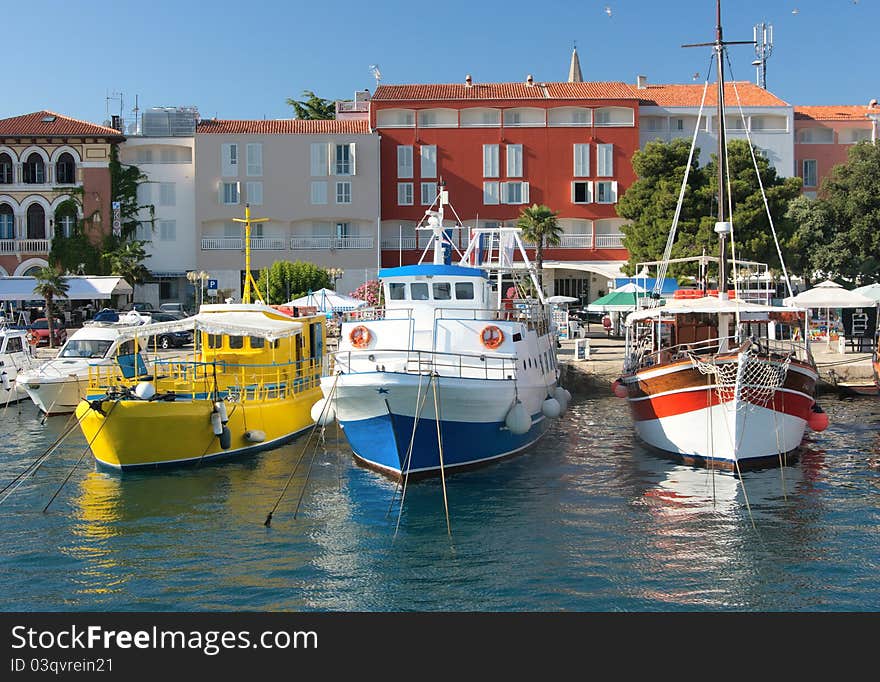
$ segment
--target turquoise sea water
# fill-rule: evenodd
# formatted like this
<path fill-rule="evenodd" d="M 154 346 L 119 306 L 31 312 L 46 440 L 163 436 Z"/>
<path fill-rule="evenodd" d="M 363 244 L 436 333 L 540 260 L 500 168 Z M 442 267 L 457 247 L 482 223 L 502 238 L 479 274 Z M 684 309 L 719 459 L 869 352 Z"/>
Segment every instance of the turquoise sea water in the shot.
<path fill-rule="evenodd" d="M 203 467 L 123 475 L 96 471 L 88 454 L 45 513 L 41 511 L 83 452 L 85 441 L 78 432 L 0 506 L 0 573 L 6 611 L 200 611 L 204 610 L 481 611 L 636 611 L 697 610 L 796 611 L 877 610 L 880 606 L 880 402 L 875 398 L 821 400 L 832 421 L 828 431 L 811 435 L 798 465 L 746 473 L 742 482 L 728 474 L 681 466 L 648 453 L 634 438 L 625 404 L 606 396 L 578 399 L 542 441 L 523 456 L 446 479 L 453 537 L 447 536 L 440 479 L 409 484 L 397 534 L 396 484 L 353 463 L 343 435 L 329 429 L 306 482 L 306 463 L 301 466 L 268 529 L 262 525 L 301 453 L 305 439 L 250 458 Z M 68 421 L 55 416 L 42 426 L 32 404 L 8 407 L 0 423 L 0 488 L 49 445 Z"/>

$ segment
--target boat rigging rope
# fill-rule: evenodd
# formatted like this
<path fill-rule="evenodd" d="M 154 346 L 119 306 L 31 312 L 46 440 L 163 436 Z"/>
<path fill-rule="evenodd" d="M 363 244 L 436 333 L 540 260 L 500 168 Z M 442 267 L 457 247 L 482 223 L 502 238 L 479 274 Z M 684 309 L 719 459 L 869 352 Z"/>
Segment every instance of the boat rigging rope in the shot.
<path fill-rule="evenodd" d="M 118 404 L 118 401 L 114 401 L 111 407 L 100 426 L 92 438 L 83 450 L 78 460 L 70 470 L 61 484 L 46 504 L 42 511 L 45 514 L 51 504 L 67 483 L 86 455 L 106 424 L 108 423 L 110 417 Z"/>
<path fill-rule="evenodd" d="M 411 466 L 411 460 L 414 444 L 414 440 L 418 423 L 423 409 L 428 396 L 427 388 L 431 386 L 431 381 L 433 381 L 433 374 L 431 374 L 429 380 L 428 387 L 427 386 L 420 405 L 417 398 L 417 408 L 414 420 L 410 443 L 407 454 L 405 458 L 405 468 L 401 499 L 394 534 L 395 539 L 399 530 L 409 477 Z M 420 373 L 419 386 L 419 391 L 421 388 L 421 375 Z"/>
<path fill-rule="evenodd" d="M 749 126 L 745 126 L 745 133 L 762 197 L 778 256 L 779 257 L 784 279 L 789 296 L 794 296 L 790 280 L 782 253 L 763 183 L 759 170 L 754 146 L 751 140 Z M 731 78 L 741 117 L 745 120 L 742 105 L 735 80 Z M 732 67 L 730 63 L 729 55 L 726 55 L 728 66 L 732 77 Z"/>
<path fill-rule="evenodd" d="M 652 300 L 658 301 L 666 275 L 675 239 L 690 172 L 697 140 L 700 129 L 700 123 L 706 99 L 714 56 L 710 60 L 697 120 L 692 140 L 687 163 L 684 174 L 675 212 L 661 263 L 658 267 L 658 275 L 652 292 L 658 296 Z"/>
<path fill-rule="evenodd" d="M 443 495 L 444 505 L 448 535 L 451 537 L 451 530 L 446 484 L 442 442 L 438 395 L 437 390 L 437 380 L 439 376 L 435 371 L 433 375 L 433 392 L 437 438 Z"/>
<path fill-rule="evenodd" d="M 417 408 L 409 445 L 404 460 L 402 471 L 403 474 L 406 469 L 404 476 L 398 478 L 395 487 L 389 507 L 386 513 L 386 518 L 390 513 L 398 492 L 401 488 L 401 481 L 403 481 L 403 496 L 401 500 L 401 507 L 405 496 L 406 482 L 409 471 L 409 465 L 411 458 L 418 419 L 427 396 L 421 399 L 422 381 L 423 375 L 420 370 L 417 389 L 416 404 Z M 421 363 L 419 360 L 419 371 L 421 368 Z M 390 408 L 385 401 L 387 406 L 390 414 Z"/>
<path fill-rule="evenodd" d="M 323 421 L 331 403 L 331 401 L 336 392 L 337 385 L 340 374 L 336 374 L 332 387 L 325 401 L 318 419 L 315 422 L 301 451 L 300 456 L 293 468 L 279 496 L 264 522 L 264 527 L 270 527 L 273 516 L 290 485 L 297 471 L 305 456 L 306 451 L 319 425 Z"/>

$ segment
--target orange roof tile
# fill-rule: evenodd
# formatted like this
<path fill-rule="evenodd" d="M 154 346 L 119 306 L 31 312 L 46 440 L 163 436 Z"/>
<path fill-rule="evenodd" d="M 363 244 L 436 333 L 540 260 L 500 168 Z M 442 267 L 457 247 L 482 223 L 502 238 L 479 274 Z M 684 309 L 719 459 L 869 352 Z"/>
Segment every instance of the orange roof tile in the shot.
<path fill-rule="evenodd" d="M 196 129 L 199 134 L 370 134 L 369 120 L 314 120 L 292 119 L 258 120 L 230 120 L 206 119 L 199 122 Z"/>
<path fill-rule="evenodd" d="M 880 107 L 874 107 L 846 105 L 832 105 L 828 106 L 801 106 L 795 107 L 795 119 L 800 120 L 804 120 L 829 121 L 836 120 L 840 121 L 844 120 L 867 121 L 866 115 L 870 112 L 874 112 L 880 114 Z"/>
<path fill-rule="evenodd" d="M 532 86 L 522 81 L 513 83 L 474 83 L 469 86 L 463 83 L 451 84 L 380 85 L 372 97 L 373 101 L 503 100 L 572 99 L 636 99 L 625 83 L 619 82 L 541 83 L 536 81 Z"/>
<path fill-rule="evenodd" d="M 123 134 L 115 129 L 72 118 L 47 110 L 37 112 L 4 119 L 0 119 L 0 136 L 12 137 L 19 136 L 48 136 L 105 137 L 124 138 Z"/>
<path fill-rule="evenodd" d="M 643 105 L 671 107 L 699 107 L 703 94 L 704 84 L 650 84 L 640 90 L 637 86 L 630 86 L 631 90 Z M 788 104 L 768 91 L 750 82 L 725 82 L 726 107 L 736 107 L 739 102 L 744 106 L 788 106 Z M 710 84 L 706 94 L 706 106 L 717 106 L 717 86 Z"/>

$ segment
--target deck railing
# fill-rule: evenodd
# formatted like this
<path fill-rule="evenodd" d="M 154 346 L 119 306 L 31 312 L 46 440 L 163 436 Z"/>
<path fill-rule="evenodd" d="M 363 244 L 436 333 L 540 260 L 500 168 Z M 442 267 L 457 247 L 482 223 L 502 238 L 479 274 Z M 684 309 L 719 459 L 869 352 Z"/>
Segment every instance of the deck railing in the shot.
<path fill-rule="evenodd" d="M 502 357 L 483 354 L 473 354 L 410 350 L 372 350 L 365 356 L 366 351 L 354 351 L 348 350 L 331 353 L 331 372 L 352 373 L 368 370 L 417 375 L 429 375 L 436 372 L 439 376 L 454 378 L 477 378 L 501 380 L 516 380 L 518 368 L 516 357 Z"/>

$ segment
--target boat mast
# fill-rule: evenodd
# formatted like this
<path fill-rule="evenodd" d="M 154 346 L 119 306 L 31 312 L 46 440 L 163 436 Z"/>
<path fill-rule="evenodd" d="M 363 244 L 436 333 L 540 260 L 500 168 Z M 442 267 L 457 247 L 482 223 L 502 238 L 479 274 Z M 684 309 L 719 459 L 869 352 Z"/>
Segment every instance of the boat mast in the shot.
<path fill-rule="evenodd" d="M 682 47 L 713 47 L 716 56 L 718 77 L 717 90 L 718 144 L 718 199 L 718 219 L 715 226 L 715 231 L 719 236 L 719 274 L 718 291 L 719 298 L 726 299 L 728 290 L 728 262 L 726 257 L 727 237 L 732 231 L 732 226 L 726 211 L 727 184 L 726 179 L 727 158 L 726 141 L 726 124 L 724 112 L 724 54 L 726 45 L 743 44 L 755 45 L 755 41 L 724 41 L 721 20 L 721 1 L 716 0 L 716 35 L 713 43 L 687 44 Z"/>
<path fill-rule="evenodd" d="M 728 286 L 728 264 L 726 256 L 727 236 L 731 231 L 731 225 L 726 220 L 726 207 L 725 203 L 727 194 L 726 173 L 727 162 L 725 109 L 724 104 L 724 46 L 721 19 L 721 7 L 720 0 L 716 0 L 716 37 L 714 45 L 717 63 L 717 100 L 718 140 L 718 218 L 715 228 L 719 238 L 719 273 L 718 292 L 719 298 L 727 298 Z"/>
<path fill-rule="evenodd" d="M 250 288 L 252 284 L 258 300 L 264 301 L 251 272 L 250 263 L 250 229 L 252 223 L 258 223 L 267 222 L 269 218 L 257 218 L 251 219 L 250 214 L 249 202 L 245 207 L 245 219 L 232 218 L 234 222 L 244 223 L 245 227 L 245 276 L 244 287 L 242 297 L 242 303 L 248 304 L 251 303 L 250 296 Z"/>

